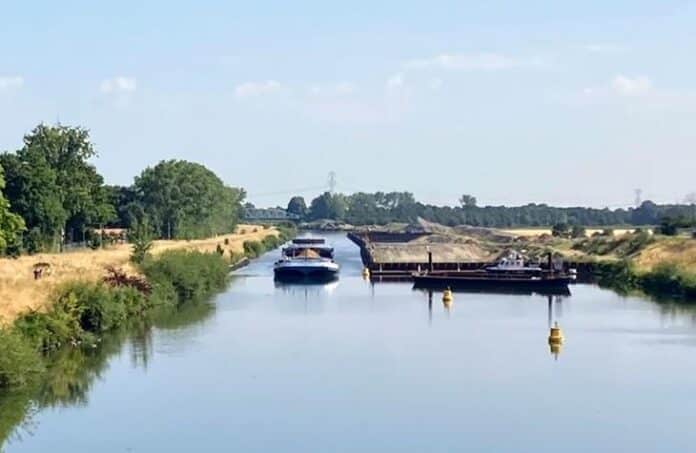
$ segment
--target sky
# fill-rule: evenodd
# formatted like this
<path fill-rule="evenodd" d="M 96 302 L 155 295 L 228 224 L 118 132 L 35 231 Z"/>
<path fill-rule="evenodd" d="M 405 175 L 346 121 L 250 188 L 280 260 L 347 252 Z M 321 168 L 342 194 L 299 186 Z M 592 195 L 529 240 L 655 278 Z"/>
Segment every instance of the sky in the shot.
<path fill-rule="evenodd" d="M 114 1 L 33 1 L 7 1 L 0 5 L 0 150 L 17 150 L 25 134 L 41 122 L 87 127 L 100 157 L 93 161 L 108 183 L 128 185 L 142 169 L 164 159 L 185 159 L 207 165 L 228 184 L 245 188 L 251 201 L 260 206 L 284 205 L 294 193 L 311 198 L 326 189 L 329 171 L 335 172 L 338 192 L 409 190 L 422 202 L 454 205 L 462 193 L 475 195 L 481 204 L 519 205 L 534 202 L 565 206 L 619 207 L 634 204 L 634 189 L 641 189 L 643 199 L 677 203 L 696 188 L 696 3 L 692 1 L 539 1 L 301 1 Z"/>

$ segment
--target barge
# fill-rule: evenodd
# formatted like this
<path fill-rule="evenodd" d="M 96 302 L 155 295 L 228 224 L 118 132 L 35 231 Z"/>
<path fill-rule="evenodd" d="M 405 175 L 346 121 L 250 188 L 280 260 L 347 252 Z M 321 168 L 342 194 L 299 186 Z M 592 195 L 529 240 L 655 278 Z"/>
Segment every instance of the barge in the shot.
<path fill-rule="evenodd" d="M 294 239 L 289 246 L 282 248 L 281 259 L 274 263 L 274 277 L 278 281 L 325 282 L 334 280 L 338 277 L 339 265 L 334 260 L 334 249 L 326 243 L 324 238 L 306 237 Z"/>
<path fill-rule="evenodd" d="M 429 269 L 424 272 L 416 272 L 411 275 L 416 288 L 446 289 L 444 288 L 459 289 L 485 290 L 496 289 L 521 290 L 538 292 L 559 291 L 567 290 L 569 284 L 575 280 L 575 274 L 571 272 L 564 272 L 562 266 L 556 267 L 549 256 L 548 268 L 543 268 L 538 265 L 532 265 L 525 263 L 524 258 L 518 252 L 511 252 L 508 256 L 503 258 L 497 264 L 474 270 L 450 271 L 437 271 Z"/>

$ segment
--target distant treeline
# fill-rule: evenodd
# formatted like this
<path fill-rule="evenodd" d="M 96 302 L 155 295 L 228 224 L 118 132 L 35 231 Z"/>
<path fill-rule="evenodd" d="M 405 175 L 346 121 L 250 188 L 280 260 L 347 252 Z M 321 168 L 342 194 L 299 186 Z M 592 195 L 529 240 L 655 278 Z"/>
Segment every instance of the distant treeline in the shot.
<path fill-rule="evenodd" d="M 308 207 L 303 198 L 298 196 L 292 198 L 287 206 L 288 211 L 300 215 L 305 220 L 329 219 L 346 222 L 354 225 L 383 224 L 394 222 L 412 222 L 419 218 L 449 226 L 465 224 L 488 227 L 524 227 L 547 226 L 559 224 L 591 226 L 614 225 L 657 225 L 666 218 L 683 219 L 692 219 L 696 214 L 696 205 L 658 205 L 650 201 L 645 201 L 638 208 L 618 209 L 600 209 L 581 207 L 555 207 L 544 204 L 530 204 L 515 207 L 497 206 L 476 206 L 476 199 L 468 195 L 461 196 L 462 205 L 457 207 L 429 205 L 416 201 L 413 195 L 408 192 L 337 194 L 326 192 L 313 199 Z"/>
<path fill-rule="evenodd" d="M 78 127 L 41 125 L 24 137 L 24 145 L 17 151 L 0 154 L 0 255 L 56 250 L 63 244 L 86 241 L 93 244 L 100 244 L 102 239 L 101 228 L 131 228 L 136 225 L 148 225 L 155 237 L 193 239 L 233 231 L 241 214 L 241 203 L 245 195 L 242 189 L 228 187 L 211 171 L 199 164 L 176 160 L 164 161 L 143 171 L 130 186 L 108 186 L 89 160 L 97 155 L 86 130 Z"/>

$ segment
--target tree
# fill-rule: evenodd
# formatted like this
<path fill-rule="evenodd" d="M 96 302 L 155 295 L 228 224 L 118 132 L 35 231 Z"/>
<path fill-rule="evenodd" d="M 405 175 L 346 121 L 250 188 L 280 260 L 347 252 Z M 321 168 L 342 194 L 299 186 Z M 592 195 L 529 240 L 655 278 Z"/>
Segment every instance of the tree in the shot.
<path fill-rule="evenodd" d="M 572 228 L 571 233 L 570 233 L 572 238 L 585 238 L 586 236 L 586 228 L 580 225 L 574 225 Z"/>
<path fill-rule="evenodd" d="M 147 168 L 135 180 L 133 188 L 138 202 L 159 236 L 167 238 L 200 238 L 233 231 L 241 214 L 241 203 L 245 195 L 243 190 L 226 186 L 214 173 L 202 165 L 180 160 L 161 161 L 157 166 Z"/>
<path fill-rule="evenodd" d="M 24 146 L 14 154 L 3 154 L 0 159 L 7 172 L 7 194 L 14 211 L 23 217 L 29 230 L 28 238 L 32 239 L 33 245 L 39 249 L 53 246 L 60 238 L 61 234 L 73 231 L 84 232 L 88 227 L 101 225 L 113 218 L 115 214 L 108 200 L 108 194 L 103 185 L 103 179 L 88 161 L 97 154 L 89 139 L 88 131 L 79 127 L 49 126 L 41 124 L 24 137 Z"/>
<path fill-rule="evenodd" d="M 331 194 L 330 192 L 326 192 L 312 200 L 310 207 L 310 217 L 313 219 L 324 219 L 343 220 L 345 214 L 348 206 L 344 195 L 338 194 Z"/>
<path fill-rule="evenodd" d="M 569 234 L 570 226 L 566 223 L 557 223 L 553 225 L 552 230 L 552 235 L 558 237 L 567 237 Z"/>
<path fill-rule="evenodd" d="M 10 212 L 10 203 L 5 197 L 3 193 L 5 186 L 4 174 L 2 166 L 0 166 L 0 254 L 5 254 L 9 247 L 17 247 L 19 242 L 21 233 L 25 228 L 24 222 L 22 218 L 14 213 Z"/>
<path fill-rule="evenodd" d="M 146 219 L 142 221 L 133 223 L 129 231 L 128 236 L 129 240 L 132 244 L 132 250 L 130 258 L 131 262 L 138 264 L 142 264 L 148 256 L 153 244 L 151 227 Z"/>
<path fill-rule="evenodd" d="M 471 195 L 465 194 L 460 197 L 459 201 L 461 206 L 464 207 L 476 207 L 477 203 L 477 198 Z"/>
<path fill-rule="evenodd" d="M 300 196 L 295 196 L 290 199 L 287 208 L 288 213 L 297 215 L 301 218 L 305 217 L 307 213 L 307 207 L 304 198 Z"/>

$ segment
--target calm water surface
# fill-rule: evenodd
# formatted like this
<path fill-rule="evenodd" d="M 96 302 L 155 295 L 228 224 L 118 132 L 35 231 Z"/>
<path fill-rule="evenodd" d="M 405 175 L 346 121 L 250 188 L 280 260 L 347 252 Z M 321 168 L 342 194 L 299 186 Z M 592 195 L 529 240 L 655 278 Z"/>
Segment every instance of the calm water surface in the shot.
<path fill-rule="evenodd" d="M 236 452 L 257 451 L 289 452 L 396 451 L 403 452 L 500 451 L 696 451 L 696 429 L 692 415 L 696 409 L 696 312 L 673 305 L 660 305 L 635 297 L 626 298 L 590 285 L 571 286 L 572 295 L 551 300 L 541 295 L 457 294 L 451 310 L 444 307 L 437 292 L 430 308 L 427 293 L 413 290 L 410 283 L 370 284 L 362 280 L 358 249 L 339 234 L 330 236 L 343 267 L 340 282 L 323 286 L 278 286 L 273 283 L 271 265 L 279 252 L 272 252 L 238 273 L 227 290 L 210 305 L 159 323 L 157 327 L 113 340 L 110 353 L 87 361 L 84 379 L 76 369 L 77 382 L 53 383 L 29 417 L 4 442 L 7 453 L 42 452 Z M 562 326 L 567 341 L 556 358 L 547 345 L 549 316 Z M 11 399 L 0 404 L 4 417 L 10 416 Z"/>

